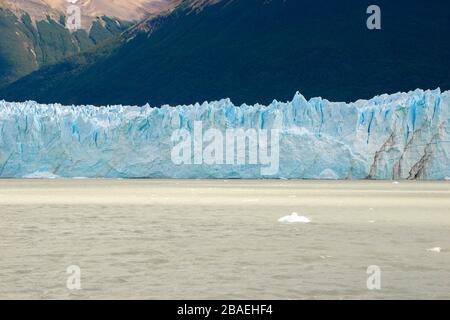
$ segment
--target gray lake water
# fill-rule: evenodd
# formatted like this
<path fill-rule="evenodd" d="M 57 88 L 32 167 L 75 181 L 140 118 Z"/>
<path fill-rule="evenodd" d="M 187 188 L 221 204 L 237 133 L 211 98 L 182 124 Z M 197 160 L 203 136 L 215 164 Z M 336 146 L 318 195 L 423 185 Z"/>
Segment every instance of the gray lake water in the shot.
<path fill-rule="evenodd" d="M 222 181 L 138 180 L 0 180 L 0 298 L 62 299 L 158 299 L 394 299 L 450 299 L 450 183 L 404 182 L 397 184 L 389 182 Z M 381 269 L 381 290 L 368 290 L 366 283 L 368 277 L 367 268 L 373 264 Z M 69 276 L 66 272 L 70 265 L 80 266 L 81 274 L 81 290 L 69 290 L 66 285 Z M 312 219 L 310 224 L 281 224 L 278 219 L 294 212 Z M 426 250 L 440 246 L 441 252 Z"/>

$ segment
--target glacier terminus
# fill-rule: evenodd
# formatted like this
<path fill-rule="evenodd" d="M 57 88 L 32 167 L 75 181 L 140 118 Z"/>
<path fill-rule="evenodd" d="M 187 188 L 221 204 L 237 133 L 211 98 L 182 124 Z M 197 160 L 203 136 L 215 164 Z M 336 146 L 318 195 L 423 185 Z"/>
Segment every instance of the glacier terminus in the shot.
<path fill-rule="evenodd" d="M 256 179 L 265 178 L 288 179 L 313 179 L 448 180 L 450 176 L 450 91 L 418 89 L 407 93 L 385 94 L 369 100 L 359 100 L 353 103 L 331 102 L 321 98 L 305 99 L 300 93 L 296 94 L 291 102 L 274 102 L 269 105 L 247 105 L 235 106 L 229 99 L 192 105 L 152 107 L 148 106 L 65 106 L 57 104 L 46 105 L 30 102 L 19 103 L 0 101 L 0 178 L 171 178 L 218 179 L 235 178 Z M 279 129 L 279 171 L 271 176 L 262 176 L 259 164 L 243 164 L 239 165 L 175 164 L 171 159 L 173 144 L 171 137 L 175 130 L 184 129 L 190 132 L 199 120 L 205 129 L 212 128 L 224 131 L 230 129 Z"/>

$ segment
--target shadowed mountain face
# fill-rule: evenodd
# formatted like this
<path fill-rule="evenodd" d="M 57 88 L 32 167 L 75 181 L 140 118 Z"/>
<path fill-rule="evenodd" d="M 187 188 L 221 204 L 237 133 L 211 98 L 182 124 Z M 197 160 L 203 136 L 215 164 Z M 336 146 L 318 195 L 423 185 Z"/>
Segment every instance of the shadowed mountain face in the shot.
<path fill-rule="evenodd" d="M 320 96 L 336 101 L 340 100 L 349 101 L 376 95 L 419 88 L 450 88 L 450 43 L 447 38 L 450 31 L 450 2 L 443 0 L 427 1 L 378 1 L 382 15 L 382 30 L 370 30 L 366 28 L 367 7 L 373 3 L 363 0 L 333 1 L 281 0 L 239 0 L 205 1 L 190 0 L 183 3 L 170 15 L 146 21 L 123 35 L 122 39 L 98 50 L 74 57 L 59 64 L 42 69 L 0 91 L 0 98 L 17 101 L 30 99 L 45 103 L 58 102 L 66 104 L 146 104 L 159 105 L 167 103 L 174 105 L 229 97 L 236 103 L 269 103 L 272 99 L 289 100 L 298 89 L 307 97 Z"/>

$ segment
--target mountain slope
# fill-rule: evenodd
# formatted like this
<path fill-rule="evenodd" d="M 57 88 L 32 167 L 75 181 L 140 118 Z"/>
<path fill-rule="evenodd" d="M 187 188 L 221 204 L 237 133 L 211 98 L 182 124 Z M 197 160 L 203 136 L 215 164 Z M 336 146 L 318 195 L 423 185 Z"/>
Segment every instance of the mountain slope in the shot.
<path fill-rule="evenodd" d="M 32 21 L 30 16 L 26 13 L 19 17 L 9 10 L 0 8 L 0 87 L 12 82 L 27 74 L 36 70 L 43 66 L 55 63 L 66 57 L 82 52 L 88 48 L 105 39 L 115 36 L 130 26 L 129 24 L 103 17 L 93 22 L 93 28 L 88 32 L 82 29 L 72 33 L 64 27 L 63 21 L 55 20 L 50 17 L 46 20 Z"/>
<path fill-rule="evenodd" d="M 55 63 L 67 57 L 80 53 L 104 40 L 111 38 L 121 33 L 132 25 L 131 21 L 139 19 L 146 15 L 156 14 L 169 8 L 172 3 L 178 0 L 135 0 L 131 1 L 115 0 L 81 0 L 77 3 L 81 8 L 83 28 L 75 32 L 71 32 L 65 28 L 64 23 L 66 11 L 69 4 L 66 0 L 0 0 L 0 87 L 10 83 L 38 69 L 43 66 Z"/>
<path fill-rule="evenodd" d="M 383 92 L 389 93 L 417 88 L 450 88 L 450 42 L 446 39 L 450 29 L 450 3 L 444 0 L 415 2 L 379 0 L 378 4 L 382 7 L 382 30 L 370 31 L 366 28 L 366 8 L 373 3 L 363 0 L 336 1 L 278 0 L 244 0 L 198 1 L 185 1 L 168 16 L 139 25 L 133 33 L 125 33 L 112 52 L 91 53 L 72 58 L 63 63 L 38 71 L 0 91 L 0 98 L 18 101 L 30 99 L 45 103 L 58 102 L 69 104 L 146 104 L 159 105 L 167 103 L 173 105 L 229 97 L 236 103 L 268 103 L 274 98 L 287 101 L 297 89 L 307 96 L 322 96 L 328 99 L 349 101 L 359 98 L 367 98 Z"/>
<path fill-rule="evenodd" d="M 156 14 L 169 9 L 181 0 L 77 0 L 76 4 L 80 9 L 82 17 L 82 28 L 89 30 L 93 21 L 102 16 L 106 16 L 124 21 L 138 21 L 148 15 Z M 27 13 L 33 21 L 37 21 L 46 20 L 47 16 L 51 16 L 54 20 L 58 20 L 61 15 L 65 15 L 67 8 L 72 4 L 67 0 L 0 0 L 0 6 L 8 8 L 18 16 Z"/>

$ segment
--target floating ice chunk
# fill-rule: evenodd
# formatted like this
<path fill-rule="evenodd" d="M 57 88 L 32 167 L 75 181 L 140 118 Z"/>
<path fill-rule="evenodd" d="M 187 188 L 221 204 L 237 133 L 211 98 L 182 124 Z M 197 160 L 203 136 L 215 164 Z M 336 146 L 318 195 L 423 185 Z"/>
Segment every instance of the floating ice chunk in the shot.
<path fill-rule="evenodd" d="M 312 221 L 308 218 L 303 216 L 299 216 L 296 212 L 293 212 L 291 215 L 285 216 L 279 219 L 278 221 L 282 223 L 309 223 Z"/>
<path fill-rule="evenodd" d="M 433 248 L 427 249 L 427 251 L 432 252 L 440 253 L 442 249 L 441 247 L 435 247 Z"/>
<path fill-rule="evenodd" d="M 370 220 L 369 223 L 375 223 L 377 221 L 373 220 Z"/>
<path fill-rule="evenodd" d="M 393 184 L 396 185 L 400 184 L 400 182 L 398 181 L 394 181 Z"/>
<path fill-rule="evenodd" d="M 38 172 L 40 171 L 27 175 L 23 176 L 24 179 L 56 179 L 60 178 L 59 176 L 49 172 Z"/>

